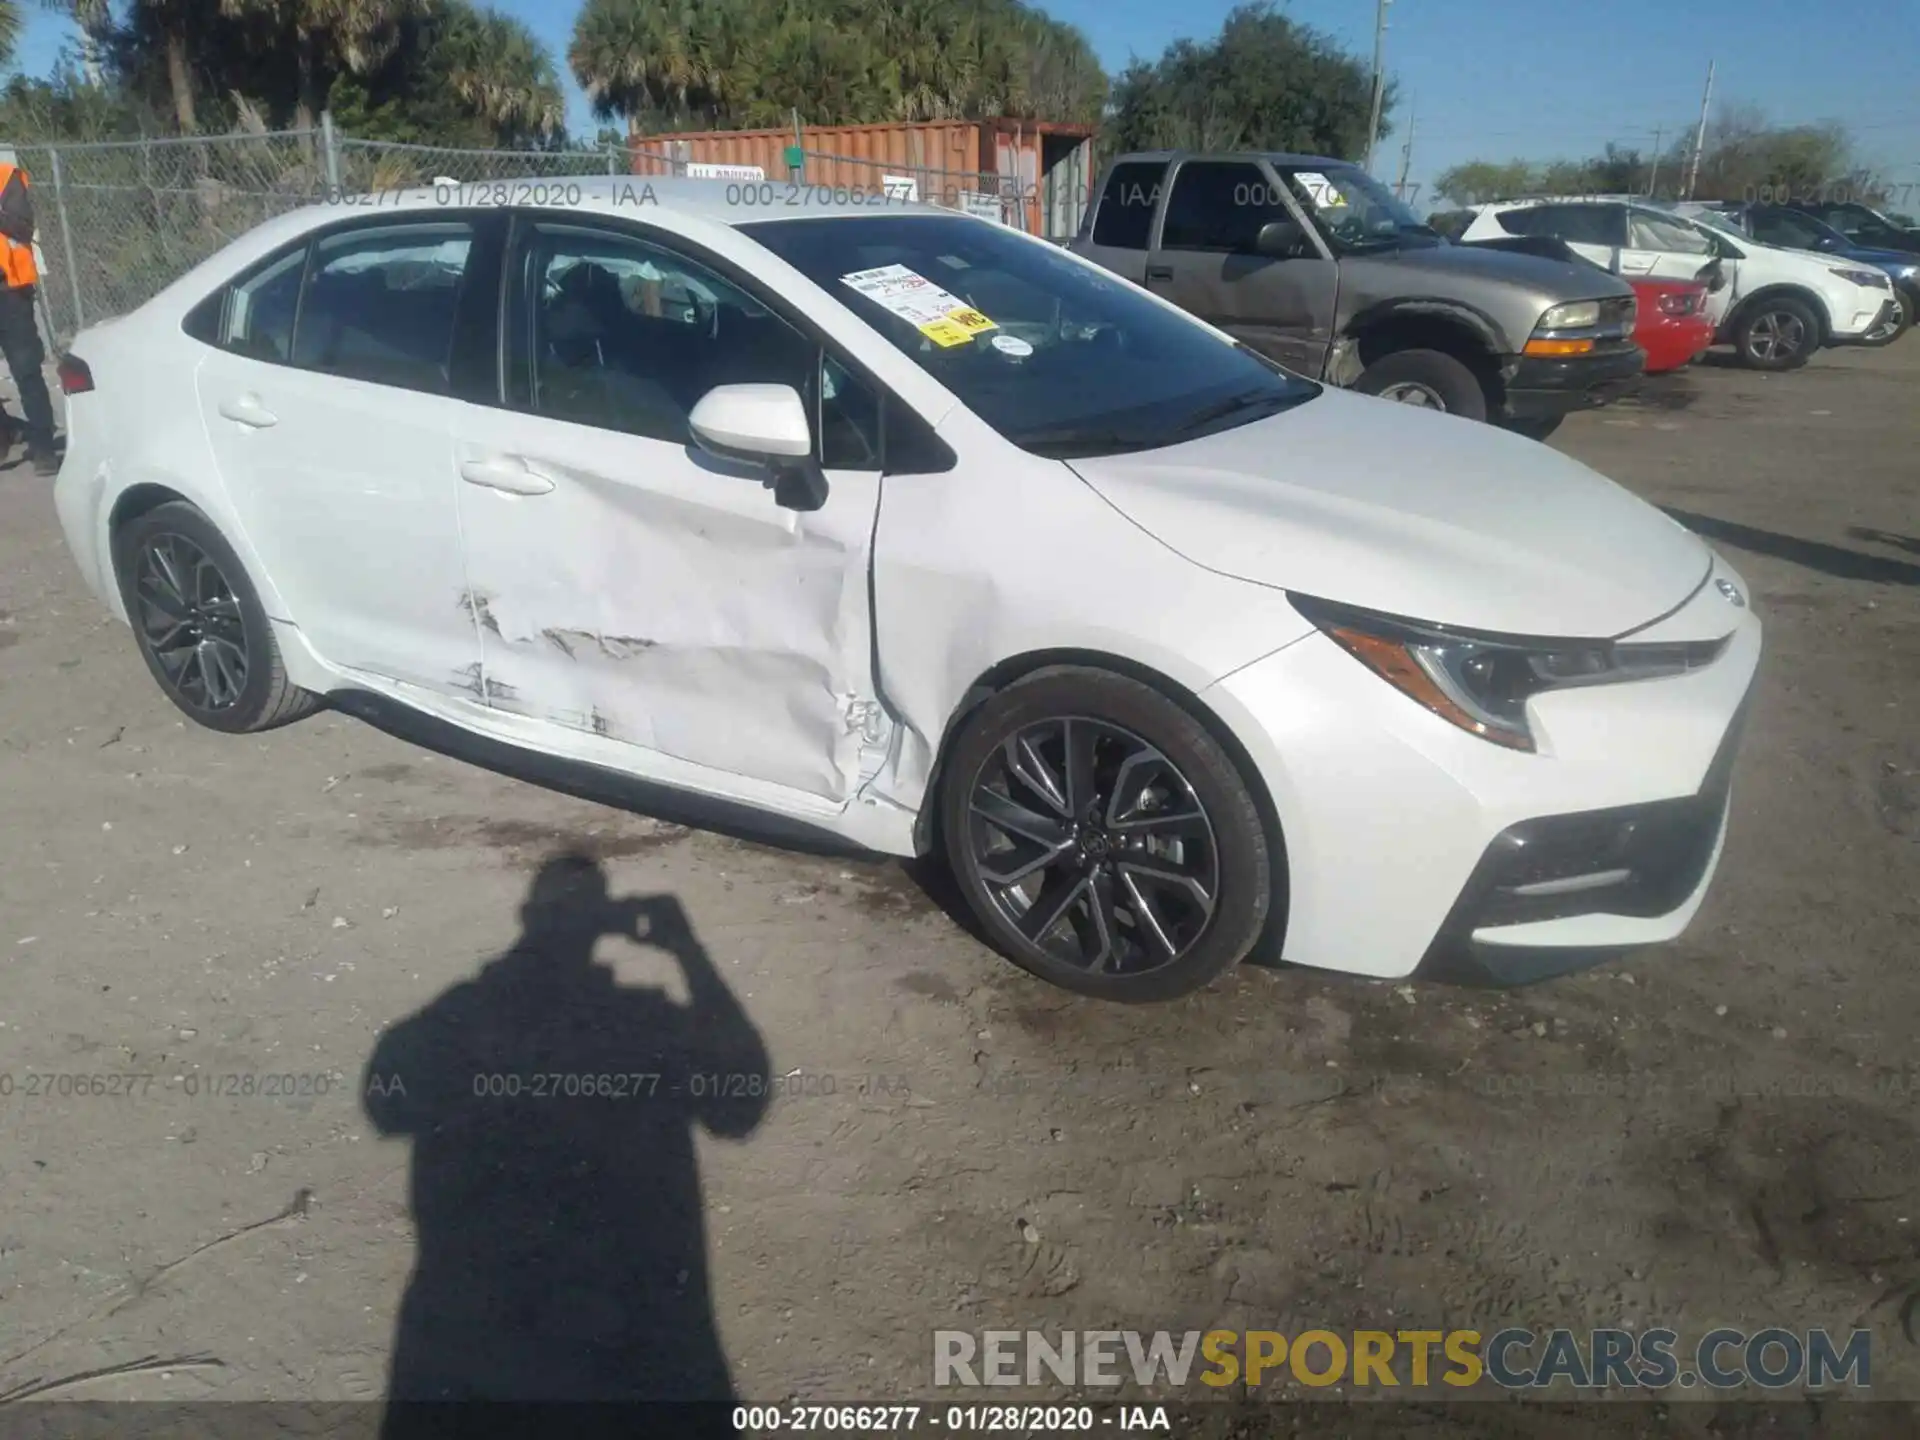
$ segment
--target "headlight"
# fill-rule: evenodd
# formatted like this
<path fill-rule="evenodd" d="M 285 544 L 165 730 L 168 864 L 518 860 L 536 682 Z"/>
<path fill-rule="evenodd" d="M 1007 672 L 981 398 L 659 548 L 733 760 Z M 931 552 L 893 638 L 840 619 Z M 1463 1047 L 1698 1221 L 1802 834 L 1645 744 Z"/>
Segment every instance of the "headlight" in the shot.
<path fill-rule="evenodd" d="M 1891 282 L 1884 272 L 1834 267 L 1833 273 L 1853 284 L 1870 288 L 1890 288 Z"/>
<path fill-rule="evenodd" d="M 1600 305 L 1596 300 L 1559 305 L 1547 310 L 1540 318 L 1535 330 L 1555 330 L 1588 328 L 1598 325 L 1600 318 Z"/>
<path fill-rule="evenodd" d="M 1595 684 L 1626 682 L 1682 674 L 1716 660 L 1728 641 L 1620 645 L 1606 640 L 1556 640 L 1486 635 L 1396 618 L 1289 593 L 1289 600 L 1304 617 L 1395 688 L 1459 728 L 1506 747 L 1531 752 L 1537 748 L 1525 712 L 1531 697 L 1548 691 Z"/>

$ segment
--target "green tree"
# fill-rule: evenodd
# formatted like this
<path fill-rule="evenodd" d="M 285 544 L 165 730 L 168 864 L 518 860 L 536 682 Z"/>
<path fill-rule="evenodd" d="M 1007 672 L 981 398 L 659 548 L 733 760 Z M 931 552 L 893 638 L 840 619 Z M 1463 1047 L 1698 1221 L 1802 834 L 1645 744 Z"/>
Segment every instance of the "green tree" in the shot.
<path fill-rule="evenodd" d="M 535 35 L 517 19 L 458 0 L 447 0 L 426 66 L 436 77 L 444 76 L 453 93 L 478 120 L 505 141 L 552 136 L 563 127 L 564 103 L 553 62 Z"/>
<path fill-rule="evenodd" d="M 602 120 L 624 119 L 633 129 L 758 127 L 785 124 L 795 112 L 811 125 L 999 117 L 1096 120 L 1106 95 L 1106 80 L 1083 34 L 1017 0 L 628 0 L 586 0 L 575 25 L 567 61 Z"/>
<path fill-rule="evenodd" d="M 1176 41 L 1155 61 L 1134 60 L 1114 85 L 1110 130 L 1113 146 L 1125 150 L 1170 147 L 1193 149 L 1272 149 L 1357 158 L 1365 151 L 1372 101 L 1370 68 L 1341 50 L 1330 38 L 1283 15 L 1263 0 L 1230 11 L 1218 36 L 1208 42 Z M 1395 89 L 1389 82 L 1383 100 L 1383 132 Z"/>
<path fill-rule="evenodd" d="M 1467 206 L 1507 197 L 1527 194 L 1533 187 L 1534 169 L 1524 161 L 1514 160 L 1506 163 L 1474 161 L 1452 167 L 1440 175 L 1433 186 L 1440 197 L 1460 206 Z"/>

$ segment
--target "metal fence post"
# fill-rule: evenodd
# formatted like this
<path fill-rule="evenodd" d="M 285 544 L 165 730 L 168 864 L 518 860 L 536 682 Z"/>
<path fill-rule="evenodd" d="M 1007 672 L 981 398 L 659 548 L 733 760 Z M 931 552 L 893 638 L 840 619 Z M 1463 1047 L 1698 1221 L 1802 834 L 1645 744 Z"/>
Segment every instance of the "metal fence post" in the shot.
<path fill-rule="evenodd" d="M 80 285 L 72 240 L 72 234 L 65 203 L 62 168 L 58 149 L 51 146 L 49 151 L 56 212 L 60 224 L 64 258 L 68 273 L 74 309 L 74 333 L 78 333 L 85 325 Z"/>
<path fill-rule="evenodd" d="M 336 131 L 330 110 L 323 110 L 321 118 L 322 141 L 329 194 L 335 196 L 340 194 L 339 156 Z"/>

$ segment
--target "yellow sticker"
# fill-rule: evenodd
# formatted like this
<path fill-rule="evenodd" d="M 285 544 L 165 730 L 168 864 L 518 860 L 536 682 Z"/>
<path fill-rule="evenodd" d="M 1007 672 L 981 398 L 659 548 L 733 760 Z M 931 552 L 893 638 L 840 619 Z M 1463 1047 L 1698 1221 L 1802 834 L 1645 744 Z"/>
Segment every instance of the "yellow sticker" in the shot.
<path fill-rule="evenodd" d="M 996 324 L 983 314 L 973 309 L 961 309 L 950 312 L 948 318 L 969 334 L 978 334 L 998 328 Z"/>
<path fill-rule="evenodd" d="M 968 344 L 975 336 L 970 332 L 950 316 L 921 324 L 918 328 L 925 336 L 941 347 L 946 348 Z"/>

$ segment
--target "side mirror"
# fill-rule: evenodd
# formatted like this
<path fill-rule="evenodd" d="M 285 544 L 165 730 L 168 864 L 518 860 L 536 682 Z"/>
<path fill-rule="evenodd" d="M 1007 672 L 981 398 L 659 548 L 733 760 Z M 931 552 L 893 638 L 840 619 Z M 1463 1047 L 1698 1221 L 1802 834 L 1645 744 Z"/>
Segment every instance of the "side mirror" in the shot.
<path fill-rule="evenodd" d="M 1823 251 L 1830 251 L 1838 248 L 1842 242 L 1834 235 L 1823 235 L 1817 238 L 1816 248 Z"/>
<path fill-rule="evenodd" d="M 793 387 L 774 384 L 733 384 L 714 387 L 697 402 L 688 419 L 695 446 L 719 458 L 762 471 L 780 506 L 798 511 L 816 511 L 824 505 L 828 490 L 826 478 L 814 455 L 813 439 L 802 399 Z"/>
<path fill-rule="evenodd" d="M 1255 239 L 1254 252 L 1272 258 L 1290 259 L 1308 257 L 1313 252 L 1304 231 L 1298 223 L 1290 220 L 1268 222 L 1262 226 Z"/>

